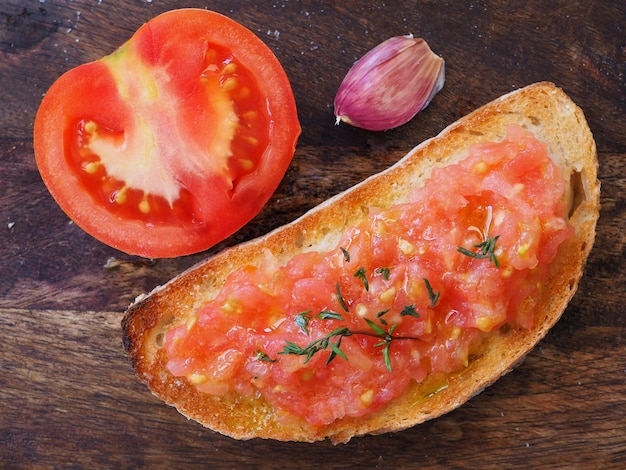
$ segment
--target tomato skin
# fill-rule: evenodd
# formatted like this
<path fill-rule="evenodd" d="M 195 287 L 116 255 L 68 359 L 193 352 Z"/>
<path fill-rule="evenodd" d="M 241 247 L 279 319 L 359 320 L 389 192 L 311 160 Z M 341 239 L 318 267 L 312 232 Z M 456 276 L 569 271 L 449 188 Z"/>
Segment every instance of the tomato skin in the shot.
<path fill-rule="evenodd" d="M 37 113 L 34 129 L 35 156 L 43 181 L 58 204 L 77 225 L 103 243 L 130 254 L 154 258 L 182 256 L 205 250 L 229 236 L 251 220 L 269 199 L 278 186 L 292 159 L 300 130 L 295 102 L 288 78 L 274 54 L 254 33 L 234 21 L 214 12 L 198 9 L 181 9 L 164 13 L 145 24 L 124 44 L 109 56 L 74 68 L 62 75 L 48 90 Z"/>

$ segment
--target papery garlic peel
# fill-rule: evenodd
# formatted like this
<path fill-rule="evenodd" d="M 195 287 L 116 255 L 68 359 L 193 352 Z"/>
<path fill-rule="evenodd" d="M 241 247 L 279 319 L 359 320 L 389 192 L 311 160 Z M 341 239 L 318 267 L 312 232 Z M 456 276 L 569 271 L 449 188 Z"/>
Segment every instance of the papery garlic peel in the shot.
<path fill-rule="evenodd" d="M 432 99 L 443 87 L 445 80 L 445 64 L 444 59 L 432 52 L 425 40 L 408 35 L 393 37 L 383 42 L 367 53 L 353 65 L 345 77 L 339 88 L 334 101 L 334 110 L 337 124 L 342 121 L 357 127 L 373 131 L 388 130 L 405 124 L 429 104 Z"/>

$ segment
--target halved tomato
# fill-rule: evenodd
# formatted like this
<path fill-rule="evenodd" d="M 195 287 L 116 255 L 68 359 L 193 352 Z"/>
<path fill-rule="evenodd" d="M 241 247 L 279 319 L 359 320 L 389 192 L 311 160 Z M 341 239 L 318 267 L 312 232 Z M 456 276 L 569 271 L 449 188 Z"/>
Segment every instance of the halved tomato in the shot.
<path fill-rule="evenodd" d="M 254 33 L 232 20 L 215 12 L 198 9 L 180 9 L 162 14 L 139 28 L 132 38 L 110 55 L 68 71 L 53 84 L 42 101 L 34 125 L 34 150 L 39 171 L 50 192 L 60 206 L 77 225 L 100 241 L 127 253 L 153 258 L 181 256 L 205 250 L 238 230 L 256 215 L 277 188 L 292 159 L 300 130 L 295 102 L 288 78 L 275 55 Z"/>

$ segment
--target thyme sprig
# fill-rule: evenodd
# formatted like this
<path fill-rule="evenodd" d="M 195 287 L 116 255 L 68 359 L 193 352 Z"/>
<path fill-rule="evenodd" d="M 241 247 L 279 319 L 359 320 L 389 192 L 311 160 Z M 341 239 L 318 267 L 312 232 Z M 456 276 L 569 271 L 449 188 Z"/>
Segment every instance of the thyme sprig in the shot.
<path fill-rule="evenodd" d="M 369 291 L 369 283 L 366 276 L 366 269 L 362 267 L 361 267 L 354 273 L 354 277 L 361 279 L 362 282 L 366 291 Z"/>
<path fill-rule="evenodd" d="M 304 347 L 299 346 L 293 342 L 287 340 L 284 349 L 278 354 L 292 354 L 302 356 L 306 356 L 304 363 L 308 363 L 316 353 L 327 350 L 329 348 L 332 350 L 327 359 L 326 366 L 338 355 L 347 360 L 347 356 L 340 348 L 342 338 L 350 336 L 354 333 L 347 327 L 342 327 L 334 330 L 323 337 L 310 343 Z M 331 342 L 335 338 L 335 343 Z"/>
<path fill-rule="evenodd" d="M 440 292 L 439 291 L 435 293 L 433 290 L 431 285 L 427 278 L 423 278 L 423 280 L 427 289 L 430 301 L 430 307 L 433 308 L 435 307 L 438 301 L 440 296 Z"/>
<path fill-rule="evenodd" d="M 278 361 L 278 359 L 271 358 L 267 353 L 259 349 L 259 350 L 256 351 L 256 357 L 259 361 L 266 362 L 274 363 Z"/>
<path fill-rule="evenodd" d="M 382 352 L 385 364 L 389 372 L 392 372 L 392 366 L 390 356 L 390 350 L 391 344 L 394 339 L 398 340 L 398 336 L 394 338 L 393 333 L 397 326 L 397 324 L 391 325 L 387 331 L 369 319 L 365 319 L 370 328 L 375 332 L 377 336 L 383 340 L 374 345 L 374 347 L 383 347 Z"/>
<path fill-rule="evenodd" d="M 308 327 L 309 322 L 311 318 L 311 310 L 309 310 L 301 312 L 294 317 L 296 324 L 304 333 L 308 335 L 309 334 Z"/>
<path fill-rule="evenodd" d="M 375 274 L 382 275 L 384 280 L 389 281 L 390 269 L 386 267 L 380 267 L 382 268 L 378 268 L 375 270 Z"/>
<path fill-rule="evenodd" d="M 330 320 L 328 319 L 342 321 L 344 320 L 343 316 L 339 313 L 333 311 L 327 310 L 323 310 L 316 316 L 319 318 L 323 320 Z"/>
<path fill-rule="evenodd" d="M 416 318 L 420 318 L 419 314 L 415 309 L 414 305 L 406 305 L 400 313 L 401 316 L 411 316 Z"/>
<path fill-rule="evenodd" d="M 341 306 L 345 312 L 350 312 L 341 292 L 341 289 L 340 284 L 338 281 L 336 284 L 336 295 L 339 302 Z"/>
<path fill-rule="evenodd" d="M 372 346 L 376 348 L 382 348 L 382 353 L 385 365 L 389 372 L 392 372 L 391 354 L 390 354 L 392 342 L 402 340 L 421 341 L 418 337 L 395 335 L 398 324 L 391 324 L 383 317 L 392 310 L 386 309 L 377 313 L 375 321 L 368 318 L 363 318 L 370 330 L 354 330 L 347 326 L 338 327 L 325 335 L 303 346 L 291 341 L 285 341 L 285 347 L 277 354 L 305 356 L 304 364 L 308 363 L 317 353 L 324 351 L 330 351 L 325 364 L 329 364 L 338 356 L 348 361 L 348 357 L 341 348 L 341 343 L 344 338 L 356 335 L 373 337 L 380 340 Z M 314 317 L 311 310 L 306 310 L 295 315 L 295 323 L 305 334 L 309 335 L 309 323 Z M 345 321 L 342 314 L 331 310 L 324 309 L 314 316 L 320 320 L 339 321 Z M 427 279 L 423 278 L 429 296 L 431 309 L 436 305 L 440 297 L 440 292 L 435 292 Z M 345 312 L 349 313 L 349 305 L 342 295 L 340 283 L 336 282 L 335 295 L 340 306 Z M 360 267 L 353 275 L 362 281 L 365 290 L 369 292 L 369 284 L 366 268 Z M 420 315 L 414 305 L 406 305 L 400 312 L 400 317 L 409 316 L 420 319 Z M 389 280 L 390 268 L 378 268 L 374 271 L 374 275 L 381 275 L 385 280 Z M 350 260 L 350 255 L 345 249 L 341 248 L 346 263 Z M 258 356 L 262 360 L 271 361 L 271 358 Z"/>
<path fill-rule="evenodd" d="M 308 325 L 312 318 L 312 314 L 311 310 L 307 310 L 299 313 L 294 318 L 296 324 L 305 334 L 309 335 Z M 344 319 L 342 315 L 336 312 L 328 310 L 322 310 L 316 315 L 318 319 L 326 320 L 330 320 L 328 319 L 343 321 Z"/>
<path fill-rule="evenodd" d="M 488 235 L 490 230 L 493 219 L 493 210 L 492 206 L 486 206 L 486 221 L 482 230 L 474 226 L 468 227 L 468 230 L 473 231 L 479 234 L 483 241 L 473 246 L 476 250 L 472 251 L 460 246 L 456 249 L 461 253 L 472 258 L 481 259 L 488 258 L 499 269 L 499 262 L 495 254 L 496 244 L 500 236 L 491 237 Z"/>
<path fill-rule="evenodd" d="M 381 325 L 386 326 L 388 325 L 387 321 L 383 318 L 382 317 L 390 311 L 390 309 L 386 309 L 386 310 L 381 311 L 376 314 L 376 317 Z"/>
<path fill-rule="evenodd" d="M 495 253 L 496 244 L 500 236 L 498 235 L 494 237 L 488 237 L 480 243 L 473 246 L 477 251 L 472 251 L 460 246 L 456 248 L 459 252 L 467 256 L 478 259 L 483 259 L 488 258 L 497 267 L 499 267 L 499 263 Z"/>
<path fill-rule="evenodd" d="M 348 361 L 348 358 L 341 349 L 341 342 L 343 338 L 355 335 L 369 336 L 381 339 L 374 347 L 383 347 L 382 352 L 385 364 L 389 372 L 392 372 L 392 367 L 390 355 L 390 349 L 392 341 L 405 340 L 421 340 L 416 337 L 392 335 L 396 329 L 398 324 L 393 324 L 386 331 L 381 325 L 377 324 L 371 320 L 364 319 L 372 331 L 360 330 L 352 330 L 348 327 L 343 327 L 337 328 L 324 336 L 302 347 L 290 341 L 286 341 L 285 348 L 278 353 L 284 355 L 289 354 L 301 356 L 306 356 L 304 364 L 308 363 L 318 352 L 330 349 L 330 353 L 326 360 L 325 365 L 329 364 L 338 356 Z"/>

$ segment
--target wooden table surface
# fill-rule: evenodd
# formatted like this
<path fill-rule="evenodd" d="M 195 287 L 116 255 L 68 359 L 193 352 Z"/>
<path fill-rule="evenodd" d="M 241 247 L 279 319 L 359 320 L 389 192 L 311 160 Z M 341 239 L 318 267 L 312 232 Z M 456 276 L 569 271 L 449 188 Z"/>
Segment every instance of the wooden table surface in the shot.
<path fill-rule="evenodd" d="M 626 272 L 623 264 L 626 259 L 626 125 L 625 114 L 626 4 L 622 1 L 395 1 L 355 1 L 271 0 L 265 1 L 1 0 L 0 15 L 0 468 L 328 468 L 626 468 Z M 205 429 L 155 399 L 135 378 L 122 347 L 120 323 L 124 309 L 135 298 L 217 250 L 264 233 L 291 220 L 324 199 L 391 165 L 412 147 L 476 107 L 516 88 L 546 79 L 562 87 L 584 110 L 597 141 L 603 206 L 595 246 L 579 289 L 560 322 L 517 369 L 457 410 L 441 418 L 396 434 L 358 438 L 345 445 L 236 441 Z M 70 68 L 110 53 L 143 23 L 162 12 L 183 6 L 209 8 L 226 14 L 254 31 L 277 54 L 292 82 L 303 130 L 292 164 L 274 197 L 250 224 L 210 252 L 176 259 L 153 261 L 130 257 L 97 242 L 69 221 L 45 189 L 34 162 L 32 139 L 33 120 L 43 94 L 57 77 Z M 383 134 L 334 125 L 332 102 L 341 79 L 356 59 L 387 37 L 410 33 L 425 38 L 436 52 L 446 58 L 447 83 L 428 108 L 407 125 Z"/>

